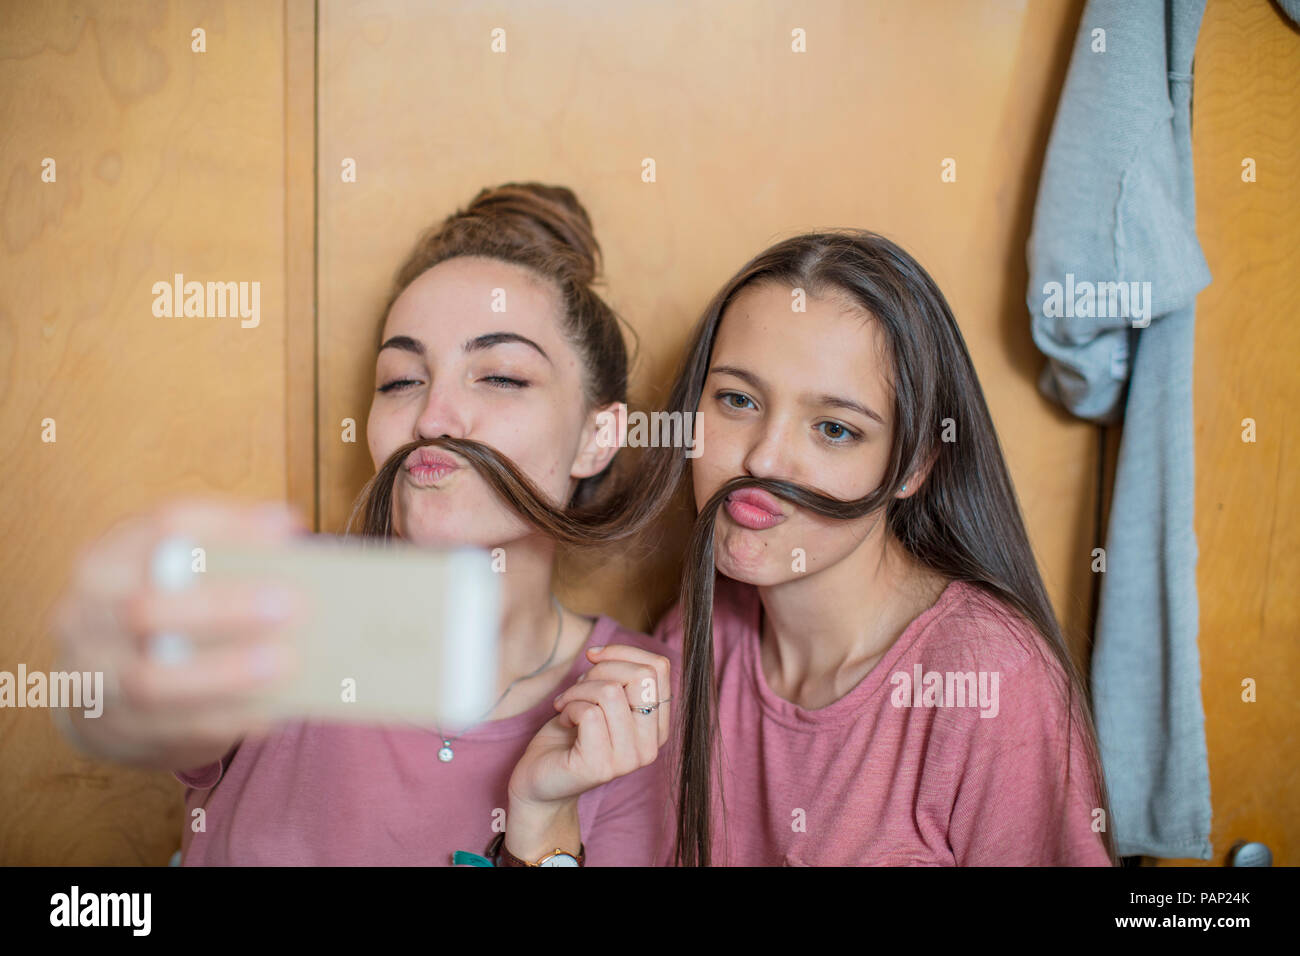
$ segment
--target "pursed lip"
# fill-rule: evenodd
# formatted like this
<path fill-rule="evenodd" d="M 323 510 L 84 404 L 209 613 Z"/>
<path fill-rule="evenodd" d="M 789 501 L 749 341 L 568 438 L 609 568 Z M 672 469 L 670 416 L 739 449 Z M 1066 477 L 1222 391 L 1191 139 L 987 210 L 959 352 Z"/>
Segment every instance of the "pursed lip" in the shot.
<path fill-rule="evenodd" d="M 742 488 L 726 496 L 725 509 L 732 520 L 743 527 L 753 530 L 762 530 L 773 526 L 785 520 L 786 516 L 779 500 L 769 493 L 757 488 Z"/>
<path fill-rule="evenodd" d="M 421 482 L 430 483 L 436 482 L 462 466 L 448 453 L 431 446 L 416 448 L 408 457 L 403 468 L 415 479 Z"/>

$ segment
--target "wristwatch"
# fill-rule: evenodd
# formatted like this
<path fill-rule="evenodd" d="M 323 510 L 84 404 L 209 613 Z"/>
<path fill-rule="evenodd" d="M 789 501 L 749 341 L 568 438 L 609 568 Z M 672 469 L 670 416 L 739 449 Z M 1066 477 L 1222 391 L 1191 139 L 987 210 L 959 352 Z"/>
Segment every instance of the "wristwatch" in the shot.
<path fill-rule="evenodd" d="M 585 846 L 581 844 L 577 857 L 558 847 L 534 863 L 523 860 L 513 855 L 505 846 L 505 833 L 501 832 L 492 840 L 487 849 L 486 856 L 498 867 L 580 867 L 584 864 Z"/>

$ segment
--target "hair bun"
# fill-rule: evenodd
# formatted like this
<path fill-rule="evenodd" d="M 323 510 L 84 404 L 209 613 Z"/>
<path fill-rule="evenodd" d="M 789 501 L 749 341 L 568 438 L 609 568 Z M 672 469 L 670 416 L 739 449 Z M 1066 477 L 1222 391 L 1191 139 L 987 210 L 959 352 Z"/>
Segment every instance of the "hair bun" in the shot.
<path fill-rule="evenodd" d="M 523 244 L 544 246 L 570 260 L 573 278 L 585 285 L 594 281 L 601 271 L 601 254 L 588 213 L 571 190 L 566 187 L 529 183 L 508 183 L 481 190 L 464 210 L 456 214 L 453 219 L 475 217 L 489 221 L 498 238 Z"/>

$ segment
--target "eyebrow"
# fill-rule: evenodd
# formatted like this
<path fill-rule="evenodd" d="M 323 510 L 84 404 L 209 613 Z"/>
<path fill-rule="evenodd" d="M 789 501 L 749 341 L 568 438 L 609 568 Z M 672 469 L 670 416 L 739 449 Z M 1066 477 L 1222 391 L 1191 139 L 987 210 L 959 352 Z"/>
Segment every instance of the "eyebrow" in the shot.
<path fill-rule="evenodd" d="M 824 394 L 817 397 L 817 401 L 822 405 L 832 407 L 842 408 L 857 412 L 875 421 L 879 424 L 884 425 L 883 419 L 869 407 L 856 401 L 841 397 Z"/>
<path fill-rule="evenodd" d="M 468 353 L 493 347 L 500 344 L 517 343 L 531 347 L 550 362 L 552 361 L 545 351 L 534 341 L 516 333 L 504 332 L 496 332 L 481 335 L 468 340 L 462 344 L 462 350 Z M 422 342 L 410 336 L 398 335 L 390 338 L 378 347 L 380 352 L 387 348 L 392 348 L 413 353 L 423 357 L 426 353 L 426 348 Z"/>
<path fill-rule="evenodd" d="M 865 405 L 852 399 L 822 393 L 813 399 L 817 404 L 854 411 L 867 417 L 882 425 L 886 424 L 881 416 Z M 710 373 L 726 374 L 738 378 L 757 389 L 767 391 L 767 384 L 760 377 L 747 370 L 733 366 L 718 365 L 711 368 Z"/>

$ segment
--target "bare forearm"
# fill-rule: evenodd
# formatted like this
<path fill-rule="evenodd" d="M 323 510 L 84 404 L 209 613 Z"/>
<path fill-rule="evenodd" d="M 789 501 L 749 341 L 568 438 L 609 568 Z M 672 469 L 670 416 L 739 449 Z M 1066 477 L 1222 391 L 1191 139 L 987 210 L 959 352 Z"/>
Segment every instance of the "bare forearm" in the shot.
<path fill-rule="evenodd" d="M 557 850 L 576 856 L 581 849 L 581 837 L 576 798 L 558 804 L 538 806 L 511 801 L 508 808 L 505 847 L 514 856 L 529 862 L 535 862 Z"/>

